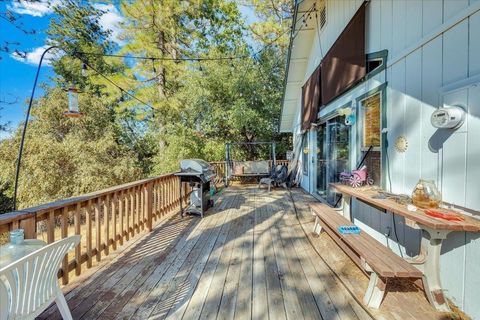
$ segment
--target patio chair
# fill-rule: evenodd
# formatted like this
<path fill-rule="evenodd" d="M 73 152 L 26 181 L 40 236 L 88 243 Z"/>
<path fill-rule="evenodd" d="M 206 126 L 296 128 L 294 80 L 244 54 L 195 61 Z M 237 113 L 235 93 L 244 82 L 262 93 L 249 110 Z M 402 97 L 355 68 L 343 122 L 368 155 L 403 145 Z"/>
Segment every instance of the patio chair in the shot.
<path fill-rule="evenodd" d="M 9 319 L 34 319 L 44 311 L 52 302 L 56 303 L 63 319 L 73 319 L 64 296 L 59 286 L 57 277 L 61 262 L 67 252 L 80 243 L 81 235 L 76 235 L 52 243 L 24 257 L 5 267 L 0 270 L 0 320 Z"/>
<path fill-rule="evenodd" d="M 286 166 L 284 165 L 277 165 L 272 171 L 272 173 L 270 177 L 260 179 L 259 183 L 258 188 L 260 188 L 262 184 L 266 184 L 268 186 L 268 190 L 270 193 L 271 186 L 282 186 L 287 189 L 287 185 L 286 185 L 288 174 L 288 170 Z"/>

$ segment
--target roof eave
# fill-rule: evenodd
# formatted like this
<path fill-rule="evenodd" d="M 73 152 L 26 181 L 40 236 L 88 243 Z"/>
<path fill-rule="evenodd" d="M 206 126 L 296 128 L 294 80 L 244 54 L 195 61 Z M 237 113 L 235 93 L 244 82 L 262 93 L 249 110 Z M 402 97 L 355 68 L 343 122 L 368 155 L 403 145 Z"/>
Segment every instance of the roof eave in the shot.
<path fill-rule="evenodd" d="M 281 124 L 282 122 L 285 99 L 286 89 L 288 79 L 289 69 L 291 54 L 292 47 L 294 39 L 293 34 L 294 36 L 295 25 L 298 12 L 298 9 L 299 5 L 303 0 L 298 1 L 294 0 L 294 13 L 293 15 L 291 28 L 289 44 L 287 54 L 287 56 L 285 74 L 283 86 L 282 100 L 282 104 L 279 124 L 278 125 L 278 132 L 281 132 Z"/>

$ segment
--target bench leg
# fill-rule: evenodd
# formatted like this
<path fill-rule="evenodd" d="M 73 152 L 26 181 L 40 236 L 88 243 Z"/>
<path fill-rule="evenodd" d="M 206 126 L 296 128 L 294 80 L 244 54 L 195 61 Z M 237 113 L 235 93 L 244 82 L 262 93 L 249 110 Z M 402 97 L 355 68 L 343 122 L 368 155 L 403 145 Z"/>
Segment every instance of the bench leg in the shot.
<path fill-rule="evenodd" d="M 313 232 L 318 235 L 322 232 L 322 226 L 320 224 L 320 220 L 317 215 L 315 222 L 314 229 L 313 227 Z"/>
<path fill-rule="evenodd" d="M 344 217 L 350 221 L 352 221 L 351 214 L 351 209 L 350 205 L 351 203 L 351 199 L 350 195 L 344 194 L 342 196 L 342 211 L 343 217 Z"/>
<path fill-rule="evenodd" d="M 374 271 L 370 276 L 369 284 L 363 300 L 364 304 L 371 308 L 376 309 L 380 307 L 382 301 L 385 294 L 386 284 L 386 278 L 385 280 L 379 277 Z"/>

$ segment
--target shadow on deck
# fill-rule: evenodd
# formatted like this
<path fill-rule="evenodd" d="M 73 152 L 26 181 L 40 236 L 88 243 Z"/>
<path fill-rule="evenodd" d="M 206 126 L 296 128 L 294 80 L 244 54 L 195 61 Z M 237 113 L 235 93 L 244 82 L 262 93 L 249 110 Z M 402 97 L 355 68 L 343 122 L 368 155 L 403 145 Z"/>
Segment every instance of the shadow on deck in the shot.
<path fill-rule="evenodd" d="M 298 211 L 294 209 L 291 194 L 284 190 L 275 190 L 269 193 L 254 187 L 234 186 L 225 190 L 217 197 L 215 205 L 204 218 L 175 216 L 155 227 L 153 231 L 132 243 L 107 263 L 103 263 L 90 276 L 79 279 L 66 288 L 66 297 L 74 319 L 216 319 L 286 319 L 318 319 L 337 318 L 341 319 L 410 318 L 440 319 L 442 315 L 434 312 L 420 292 L 393 292 L 387 296 L 379 311 L 365 310 L 359 301 L 369 281 L 325 234 L 316 239 L 310 236 L 311 218 L 306 204 L 314 199 L 299 190 L 292 191 Z M 51 306 L 40 318 L 45 319 L 60 319 L 60 315 L 55 306 Z"/>

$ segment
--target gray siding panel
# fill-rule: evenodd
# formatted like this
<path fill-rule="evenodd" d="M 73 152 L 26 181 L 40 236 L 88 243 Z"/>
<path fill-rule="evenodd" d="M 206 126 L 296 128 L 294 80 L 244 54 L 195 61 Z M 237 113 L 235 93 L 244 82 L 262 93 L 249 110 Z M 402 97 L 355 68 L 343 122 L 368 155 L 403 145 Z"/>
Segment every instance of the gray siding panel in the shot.
<path fill-rule="evenodd" d="M 367 5 L 366 29 L 368 53 L 388 49 L 387 70 L 362 83 L 323 109 L 325 114 L 352 101 L 369 90 L 387 82 L 388 162 L 387 185 L 393 192 L 410 194 L 419 177 L 436 181 L 443 195 L 444 200 L 480 212 L 480 82 L 480 8 L 478 0 L 371 0 Z M 445 243 L 441 258 L 441 277 L 448 297 L 474 319 L 480 319 L 480 234 L 451 233 Z M 401 250 L 409 256 L 415 256 L 419 252 L 420 232 L 405 225 L 404 219 L 396 215 L 395 224 L 398 240 L 393 232 L 393 216 L 389 213 L 384 213 L 357 201 L 352 201 L 353 216 L 357 224 L 383 244 L 387 244 L 386 234 L 390 233 L 388 244 L 393 251 L 400 253 L 394 239 L 401 245 Z M 320 35 L 324 52 L 329 48 L 360 4 L 361 0 L 343 1 L 327 0 L 328 23 Z M 466 123 L 455 131 L 436 130 L 430 123 L 431 112 L 445 104 L 462 104 L 469 112 Z M 321 59 L 318 44 L 316 39 L 310 53 L 306 78 Z M 404 154 L 395 150 L 395 141 L 400 135 L 408 139 L 408 149 Z M 469 9 L 471 17 L 467 15 L 457 21 L 459 15 Z M 353 127 L 352 145 L 358 145 Z M 358 150 L 350 158 L 359 159 Z M 304 180 L 303 186 L 308 189 L 308 184 Z M 467 80 L 471 83 L 460 83 Z"/>

